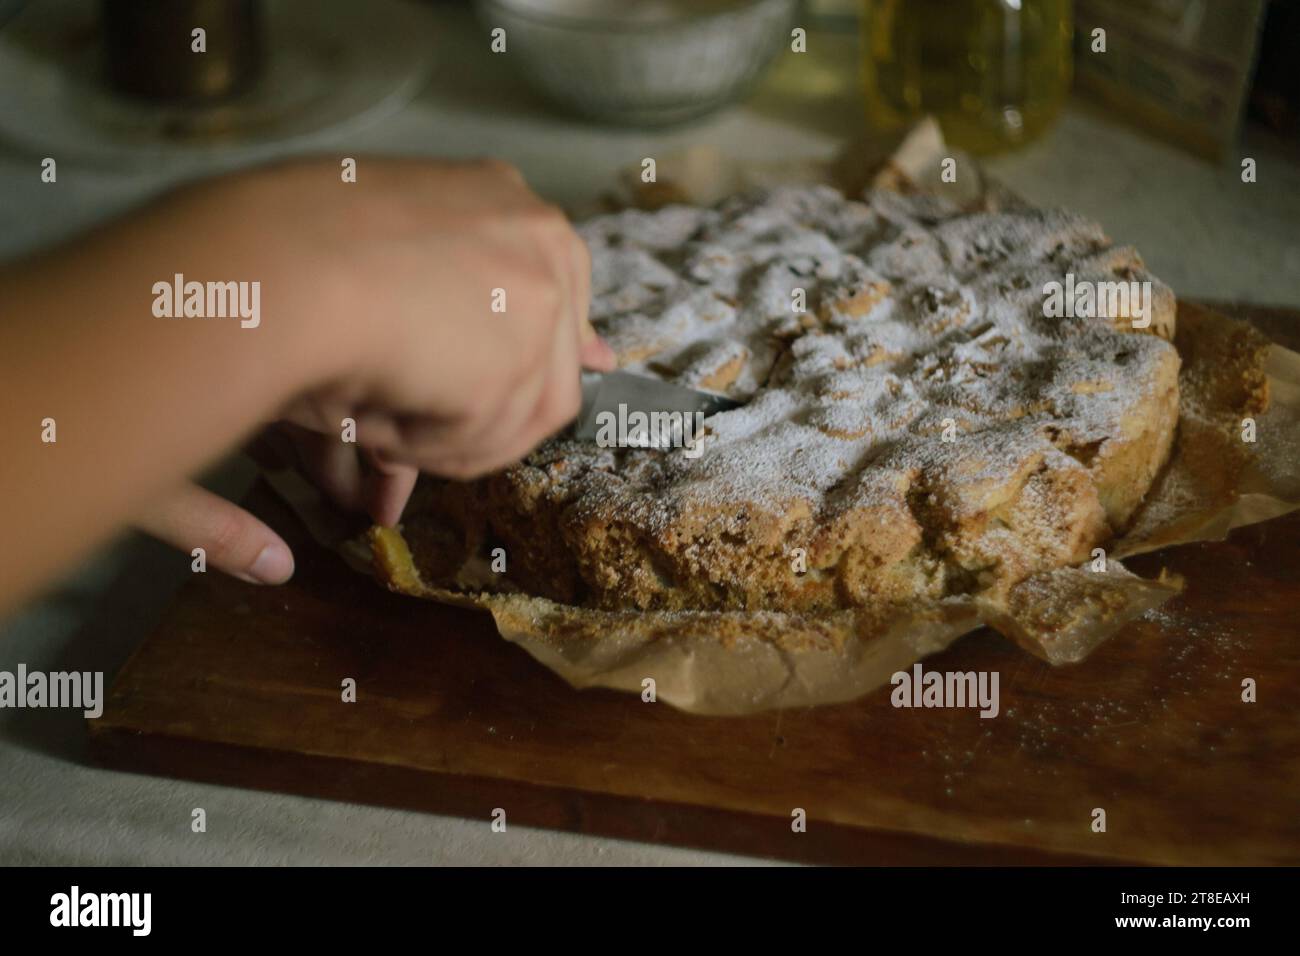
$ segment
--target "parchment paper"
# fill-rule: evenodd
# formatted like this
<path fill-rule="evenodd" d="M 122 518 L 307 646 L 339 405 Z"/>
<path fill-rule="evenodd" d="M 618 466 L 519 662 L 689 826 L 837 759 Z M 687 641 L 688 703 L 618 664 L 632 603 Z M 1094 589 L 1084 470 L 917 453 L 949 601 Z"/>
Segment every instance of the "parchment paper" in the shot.
<path fill-rule="evenodd" d="M 1300 508 L 1300 355 L 1270 343 L 1249 325 L 1180 302 L 1175 343 L 1183 361 L 1178 432 L 1171 458 L 1125 536 L 1108 544 L 1104 570 L 1089 564 L 1037 574 L 1020 583 L 1000 603 L 969 596 L 920 603 L 888 619 L 867 608 L 814 615 L 769 612 L 609 612 L 565 606 L 532 595 L 455 592 L 409 580 L 405 590 L 429 599 L 490 611 L 500 633 L 577 688 L 606 687 L 646 694 L 693 713 L 723 715 L 850 700 L 888 683 L 891 676 L 980 626 L 990 625 L 1028 651 L 1056 665 L 1081 661 L 1106 638 L 1181 590 L 1182 581 L 1164 574 L 1152 581 L 1130 573 L 1118 559 L 1185 543 L 1222 539 L 1231 528 L 1263 521 Z M 946 153 L 936 124 L 925 121 L 897 142 L 871 147 L 855 144 L 834 162 L 760 165 L 733 162 L 708 148 L 658 160 L 658 182 L 644 185 L 632 171 L 602 208 L 632 205 L 651 208 L 671 202 L 713 202 L 739 189 L 779 182 L 825 182 L 855 195 L 867 186 L 938 193 L 971 209 L 1005 209 L 1025 205 L 1014 193 L 985 178 L 976 163 L 958 154 L 958 184 L 940 185 L 938 166 Z M 359 570 L 370 571 L 370 550 L 295 472 L 277 472 L 267 478 L 323 543 L 338 549 Z M 1255 442 L 1244 441 L 1247 419 L 1254 421 Z"/>

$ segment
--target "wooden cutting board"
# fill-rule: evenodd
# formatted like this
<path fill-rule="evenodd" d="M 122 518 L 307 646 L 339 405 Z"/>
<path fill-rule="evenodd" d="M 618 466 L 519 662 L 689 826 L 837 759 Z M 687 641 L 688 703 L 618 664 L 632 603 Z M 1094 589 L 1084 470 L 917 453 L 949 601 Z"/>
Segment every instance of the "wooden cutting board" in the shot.
<path fill-rule="evenodd" d="M 1300 514 L 1236 531 L 1227 542 L 1189 546 L 1125 562 L 1145 576 L 1167 567 L 1188 579 L 1184 593 L 1113 638 L 1082 665 L 1052 669 L 988 630 L 969 635 L 925 663 L 926 669 L 1000 671 L 1001 715 L 982 720 L 974 710 L 894 709 L 886 689 L 849 704 L 732 718 L 696 717 L 616 691 L 576 691 L 497 635 L 488 615 L 390 595 L 309 542 L 296 520 L 268 490 L 258 489 L 250 505 L 289 537 L 300 560 L 294 581 L 280 589 L 255 588 L 214 573 L 195 576 L 112 684 L 104 715 L 88 724 L 95 754 L 111 767 L 338 799 L 456 814 L 484 820 L 504 808 L 508 822 L 799 860 L 915 864 L 1116 862 L 1211 864 L 1300 863 L 1300 648 L 1295 617 L 1300 607 Z M 1276 341 L 1297 345 L 1300 313 L 1255 310 L 1254 318 Z M 1242 702 L 1244 678 L 1257 681 L 1258 702 Z M 356 703 L 342 702 L 344 679 L 356 679 Z M 806 833 L 791 828 L 796 807 L 807 813 Z M 1106 810 L 1106 832 L 1092 829 L 1096 808 Z"/>

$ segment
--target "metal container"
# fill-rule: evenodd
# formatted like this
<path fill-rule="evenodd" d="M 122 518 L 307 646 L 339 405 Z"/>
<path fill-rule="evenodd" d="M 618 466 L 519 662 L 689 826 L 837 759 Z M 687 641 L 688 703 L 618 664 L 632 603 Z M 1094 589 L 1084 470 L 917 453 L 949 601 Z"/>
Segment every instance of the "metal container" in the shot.
<path fill-rule="evenodd" d="M 667 0 L 656 3 L 627 4 L 586 0 L 476 0 L 480 19 L 491 30 L 504 29 L 505 53 L 496 54 L 518 66 L 550 100 L 571 111 L 606 122 L 643 126 L 670 124 L 705 114 L 739 97 L 754 83 L 775 54 L 787 45 L 797 0 Z"/>
<path fill-rule="evenodd" d="M 101 0 L 108 80 L 115 90 L 136 98 L 167 101 L 211 102 L 226 99 L 246 90 L 257 79 L 262 65 L 261 0 Z M 205 31 L 206 51 L 194 53 L 192 32 L 199 27 Z"/>

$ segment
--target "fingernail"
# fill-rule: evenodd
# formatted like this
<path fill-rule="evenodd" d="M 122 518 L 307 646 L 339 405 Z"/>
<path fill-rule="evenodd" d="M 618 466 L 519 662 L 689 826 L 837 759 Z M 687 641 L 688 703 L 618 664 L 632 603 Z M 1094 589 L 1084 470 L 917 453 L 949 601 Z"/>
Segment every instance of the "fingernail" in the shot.
<path fill-rule="evenodd" d="M 291 551 L 282 542 L 274 542 L 264 547 L 249 568 L 248 573 L 256 582 L 266 584 L 281 584 L 288 580 L 294 572 L 294 561 Z"/>

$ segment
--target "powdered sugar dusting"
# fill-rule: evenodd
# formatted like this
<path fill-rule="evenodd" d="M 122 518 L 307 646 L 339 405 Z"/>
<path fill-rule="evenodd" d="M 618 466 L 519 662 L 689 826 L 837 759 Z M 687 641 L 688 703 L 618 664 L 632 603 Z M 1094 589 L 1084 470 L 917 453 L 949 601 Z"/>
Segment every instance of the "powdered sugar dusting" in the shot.
<path fill-rule="evenodd" d="M 614 457 L 578 443 L 560 442 L 572 475 L 604 469 L 624 480 L 603 487 L 626 495 L 638 488 L 662 501 L 670 489 L 697 500 L 743 499 L 776 508 L 799 497 L 819 508 L 849 506 L 883 486 L 864 472 L 946 472 L 969 481 L 1007 479 L 1030 458 L 1054 467 L 1080 467 L 1060 450 L 1062 440 L 1100 452 L 1133 410 L 1152 400 L 1157 370 L 1175 354 L 1170 344 L 1154 336 L 1118 331 L 1108 319 L 1044 318 L 1042 285 L 1071 271 L 1084 275 L 1098 263 L 1132 273 L 1141 266 L 1131 253 L 1117 254 L 1097 224 L 1065 212 L 970 213 L 884 192 L 857 203 L 826 187 L 799 187 L 752 193 L 710 209 L 674 206 L 653 214 L 633 211 L 598 218 L 580 227 L 593 258 L 593 319 L 630 369 L 697 387 L 713 387 L 750 403 L 709 419 L 705 455 L 693 461 L 678 453 L 628 451 Z M 804 311 L 794 307 L 802 289 Z"/>

